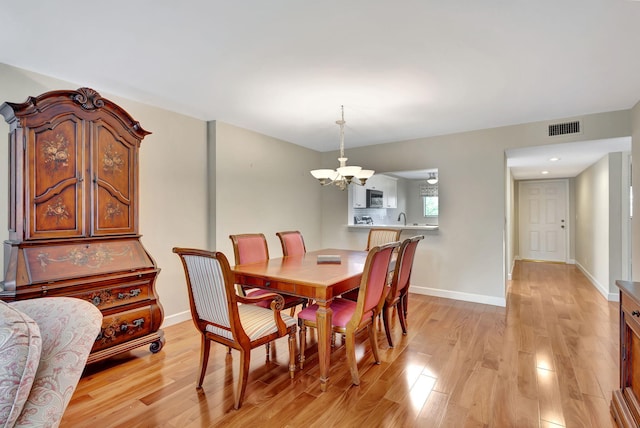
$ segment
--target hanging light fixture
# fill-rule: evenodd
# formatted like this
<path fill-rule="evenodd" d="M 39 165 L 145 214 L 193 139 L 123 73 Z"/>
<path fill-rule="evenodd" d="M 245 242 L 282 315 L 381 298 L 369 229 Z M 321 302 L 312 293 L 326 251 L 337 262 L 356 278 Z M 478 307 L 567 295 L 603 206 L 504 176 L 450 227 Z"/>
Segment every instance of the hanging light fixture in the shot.
<path fill-rule="evenodd" d="M 358 166 L 346 166 L 347 159 L 344 155 L 344 127 L 345 123 L 344 116 L 344 106 L 341 106 L 341 119 L 336 121 L 340 128 L 340 156 L 338 159 L 340 165 L 336 170 L 328 169 L 317 169 L 309 172 L 324 186 L 332 183 L 344 190 L 348 185 L 352 183 L 360 185 L 364 185 L 367 179 L 374 174 L 375 170 L 365 170 Z"/>
<path fill-rule="evenodd" d="M 429 176 L 426 181 L 430 184 L 432 185 L 438 183 L 438 178 L 435 173 L 430 173 Z"/>

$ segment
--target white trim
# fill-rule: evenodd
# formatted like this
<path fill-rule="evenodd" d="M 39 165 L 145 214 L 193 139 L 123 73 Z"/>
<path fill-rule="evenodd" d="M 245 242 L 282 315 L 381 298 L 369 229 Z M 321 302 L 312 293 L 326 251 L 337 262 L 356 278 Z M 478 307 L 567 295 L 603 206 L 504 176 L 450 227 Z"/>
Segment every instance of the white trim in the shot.
<path fill-rule="evenodd" d="M 591 275 L 580 263 L 576 263 L 576 265 L 579 269 L 587 278 L 602 296 L 609 301 L 618 301 L 616 300 L 612 300 L 611 296 L 616 293 L 609 293 L 608 288 L 603 286 L 598 282 L 596 278 Z"/>
<path fill-rule="evenodd" d="M 177 324 L 181 322 L 186 321 L 191 319 L 191 315 L 190 310 L 189 310 L 181 312 L 165 317 L 162 324 L 162 327 L 168 327 Z"/>
<path fill-rule="evenodd" d="M 477 303 L 503 307 L 506 307 L 506 298 L 497 297 L 475 294 L 446 290 L 438 289 L 427 287 L 411 285 L 409 291 L 413 293 L 432 296 Z"/>
<path fill-rule="evenodd" d="M 516 256 L 512 262 L 510 269 L 510 270 L 508 273 L 507 279 L 510 281 L 512 280 L 513 272 L 514 268 L 515 270 L 516 260 L 518 259 Z"/>

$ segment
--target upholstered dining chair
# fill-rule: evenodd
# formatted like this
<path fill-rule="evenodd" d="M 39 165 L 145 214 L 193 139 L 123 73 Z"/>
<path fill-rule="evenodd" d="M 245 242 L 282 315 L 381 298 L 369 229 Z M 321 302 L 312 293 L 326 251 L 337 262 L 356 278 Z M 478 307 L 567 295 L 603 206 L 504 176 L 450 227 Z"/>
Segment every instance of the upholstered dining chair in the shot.
<path fill-rule="evenodd" d="M 366 250 L 367 251 L 376 246 L 384 245 L 386 243 L 399 241 L 402 230 L 401 229 L 385 228 L 371 228 L 368 235 L 368 240 Z"/>
<path fill-rule="evenodd" d="M 376 246 L 380 246 L 392 242 L 398 242 L 402 231 L 401 229 L 383 228 L 371 228 L 368 235 L 368 240 L 366 250 L 367 251 Z M 341 297 L 351 300 L 356 301 L 358 297 L 358 290 L 356 289 L 343 294 Z M 393 266 L 396 260 L 392 259 L 392 261 L 389 274 L 387 278 L 387 282 L 389 285 L 392 277 Z M 395 254 L 393 256 L 395 259 Z"/>
<path fill-rule="evenodd" d="M 295 336 L 297 323 L 295 319 L 281 312 L 285 300 L 281 295 L 274 293 L 263 294 L 258 297 L 245 297 L 237 295 L 234 288 L 233 276 L 227 259 L 224 253 L 184 248 L 173 248 L 173 252 L 179 255 L 184 268 L 193 323 L 202 335 L 201 340 L 200 371 L 197 388 L 202 388 L 209 357 L 211 340 L 240 351 L 240 366 L 235 395 L 234 408 L 239 410 L 245 393 L 250 363 L 251 350 L 288 334 L 290 377 L 294 378 L 296 353 Z M 269 302 L 270 309 L 258 306 L 260 302 Z"/>
<path fill-rule="evenodd" d="M 424 235 L 419 235 L 404 240 L 399 248 L 390 288 L 388 293 L 385 299 L 382 311 L 383 322 L 389 347 L 393 347 L 389 324 L 389 313 L 391 309 L 395 307 L 402 329 L 403 335 L 407 334 L 406 320 L 408 303 L 408 292 L 414 258 L 417 246 L 420 240 L 424 239 Z"/>
<path fill-rule="evenodd" d="M 306 253 L 306 249 L 304 241 L 302 234 L 298 231 L 284 231 L 282 232 L 277 232 L 276 234 L 280 240 L 281 243 L 283 256 L 287 256 L 302 255 Z"/>
<path fill-rule="evenodd" d="M 233 243 L 235 263 L 236 265 L 243 264 L 257 263 L 269 260 L 269 254 L 267 242 L 263 233 L 252 233 L 250 234 L 244 234 L 230 235 L 229 237 Z M 290 309 L 290 316 L 294 315 L 296 306 L 301 305 L 306 306 L 307 299 L 289 295 L 280 292 L 284 298 L 284 309 Z M 239 285 L 239 292 L 247 297 L 257 297 L 264 294 L 272 293 L 271 291 L 263 289 L 252 289 Z M 269 307 L 269 302 L 263 302 L 258 304 L 263 307 Z"/>
<path fill-rule="evenodd" d="M 332 320 L 332 332 L 345 335 L 347 360 L 349 365 L 353 384 L 360 385 L 355 352 L 355 334 L 366 327 L 369 334 L 369 339 L 376 364 L 380 364 L 374 320 L 380 312 L 383 302 L 383 296 L 392 253 L 400 244 L 398 241 L 381 246 L 376 246 L 369 250 L 365 264 L 360 285 L 358 298 L 356 302 L 338 297 L 331 302 L 330 307 L 333 313 Z M 306 327 L 316 327 L 316 312 L 319 308 L 316 303 L 300 311 L 297 319 L 302 320 L 300 334 L 300 367 L 303 368 L 305 359 L 306 337 Z"/>

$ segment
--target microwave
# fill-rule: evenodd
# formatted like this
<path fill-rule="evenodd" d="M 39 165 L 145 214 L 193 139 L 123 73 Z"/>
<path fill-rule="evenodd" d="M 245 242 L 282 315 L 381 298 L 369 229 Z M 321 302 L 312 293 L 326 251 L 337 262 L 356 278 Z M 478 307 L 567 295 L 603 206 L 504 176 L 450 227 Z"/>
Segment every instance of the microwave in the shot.
<path fill-rule="evenodd" d="M 366 208 L 383 208 L 383 192 L 379 190 L 367 189 L 366 192 Z"/>

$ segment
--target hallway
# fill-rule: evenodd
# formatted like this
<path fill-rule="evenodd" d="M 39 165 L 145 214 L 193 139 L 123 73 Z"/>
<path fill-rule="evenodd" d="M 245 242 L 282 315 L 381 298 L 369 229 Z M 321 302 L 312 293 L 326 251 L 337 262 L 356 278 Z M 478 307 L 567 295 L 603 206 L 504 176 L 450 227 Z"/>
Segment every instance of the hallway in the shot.
<path fill-rule="evenodd" d="M 606 301 L 575 265 L 528 262 L 519 261 L 516 266 L 507 299 L 507 331 L 504 339 L 515 341 L 518 353 L 518 410 L 535 412 L 534 400 L 538 402 L 540 426 L 608 427 L 612 424 L 608 409 L 612 390 L 618 387 L 619 332 L 618 303 Z"/>

